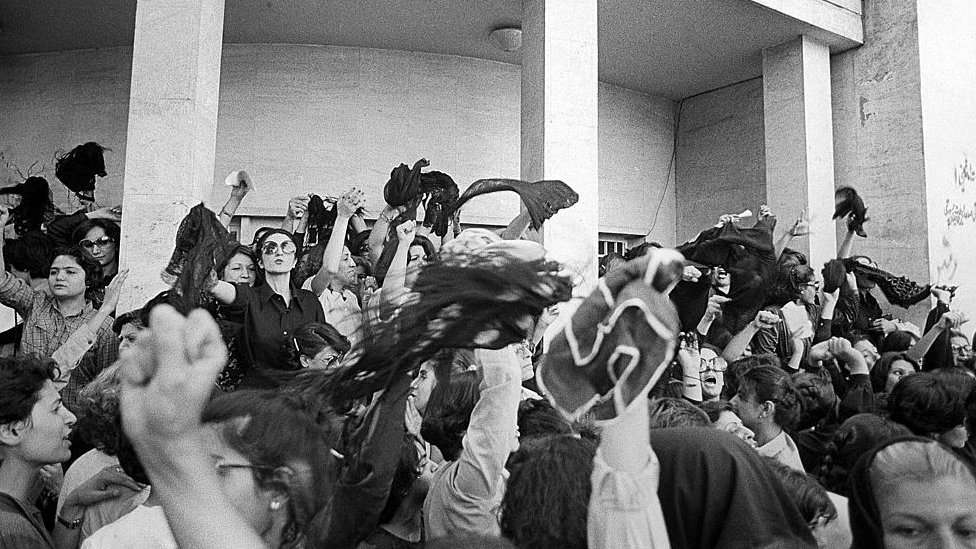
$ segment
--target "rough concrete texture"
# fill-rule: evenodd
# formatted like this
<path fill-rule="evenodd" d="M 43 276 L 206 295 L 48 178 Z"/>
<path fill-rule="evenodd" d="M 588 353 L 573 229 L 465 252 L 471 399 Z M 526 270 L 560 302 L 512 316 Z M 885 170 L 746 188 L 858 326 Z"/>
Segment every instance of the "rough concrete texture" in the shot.
<path fill-rule="evenodd" d="M 435 168 L 451 174 L 462 189 L 478 178 L 492 176 L 519 177 L 519 66 L 477 59 L 397 51 L 321 46 L 223 45 L 214 182 L 208 203 L 218 209 L 229 193 L 222 180 L 233 169 L 246 168 L 261 187 L 246 199 L 239 212 L 249 215 L 283 215 L 285 194 L 299 192 L 334 193 L 354 184 L 367 188 L 372 214 L 378 214 L 383 186 L 395 164 L 427 156 Z M 78 208 L 54 177 L 53 153 L 92 139 L 112 148 L 105 158 L 108 176 L 98 181 L 98 201 L 105 205 L 119 204 L 122 194 L 132 48 L 117 48 L 0 57 L 0 154 L 0 185 L 20 181 L 8 162 L 24 171 L 33 161 L 52 184 L 56 201 L 69 211 Z M 672 148 L 672 102 L 603 83 L 599 86 L 600 134 L 601 227 L 608 232 L 643 235 L 651 228 L 654 211 L 663 190 Z M 463 218 L 472 223 L 505 224 L 517 210 L 517 199 L 509 193 L 473 200 Z M 669 186 L 654 229 L 655 238 L 667 243 L 674 229 L 674 184 Z"/>
<path fill-rule="evenodd" d="M 868 208 L 867 239 L 856 239 L 853 252 L 870 256 L 883 268 L 924 283 L 929 281 L 929 253 L 926 223 L 926 180 L 923 150 L 917 20 L 914 0 L 881 0 L 865 3 L 864 18 L 866 41 L 863 47 L 833 56 L 831 69 L 835 172 L 836 187 L 853 186 L 863 196 Z M 908 311 L 892 306 L 884 308 L 897 317 L 907 318 L 917 323 L 923 322 L 928 303 L 924 302 Z M 838 241 L 845 230 L 838 226 Z"/>
<path fill-rule="evenodd" d="M 970 318 L 976 318 L 976 289 L 972 286 L 976 275 L 976 255 L 973 251 L 976 240 L 976 97 L 973 93 L 976 87 L 976 9 L 971 0 L 944 0 L 937 3 L 921 1 L 917 3 L 922 122 L 926 192 L 928 240 L 928 267 L 932 281 L 961 287 L 951 308 L 966 312 Z M 973 325 L 962 327 L 969 336 L 973 333 Z"/>
<path fill-rule="evenodd" d="M 682 242 L 692 238 L 701 230 L 715 223 L 719 216 L 726 213 L 738 213 L 747 208 L 757 213 L 758 206 L 766 201 L 763 99 L 763 81 L 758 78 L 686 99 L 681 105 L 678 132 L 676 193 L 677 241 Z"/>

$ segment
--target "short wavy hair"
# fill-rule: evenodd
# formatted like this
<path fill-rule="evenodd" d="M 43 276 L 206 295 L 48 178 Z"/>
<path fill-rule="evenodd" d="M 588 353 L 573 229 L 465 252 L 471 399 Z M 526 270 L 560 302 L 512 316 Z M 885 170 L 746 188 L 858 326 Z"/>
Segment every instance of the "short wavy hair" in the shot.
<path fill-rule="evenodd" d="M 888 399 L 888 410 L 892 420 L 900 423 L 919 436 L 930 436 L 944 433 L 966 423 L 965 395 L 949 386 L 945 379 L 932 372 L 922 372 L 902 379 L 894 387 Z"/>
<path fill-rule="evenodd" d="M 39 393 L 42 389 L 46 381 L 55 379 L 56 367 L 53 361 L 34 358 L 20 357 L 13 358 L 0 358 L 0 424 L 7 424 L 28 419 L 31 415 L 32 409 L 39 399 Z"/>

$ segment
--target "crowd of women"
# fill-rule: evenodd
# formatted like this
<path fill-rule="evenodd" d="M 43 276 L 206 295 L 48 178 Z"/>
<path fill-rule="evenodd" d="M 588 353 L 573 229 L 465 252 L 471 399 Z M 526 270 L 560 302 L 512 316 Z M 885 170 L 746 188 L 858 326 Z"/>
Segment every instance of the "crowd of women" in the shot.
<path fill-rule="evenodd" d="M 132 312 L 117 310 L 127 273 L 119 267 L 121 208 L 99 208 L 92 195 L 101 151 L 87 144 L 59 160 L 58 177 L 82 202 L 70 216 L 51 205 L 49 183 L 39 176 L 0 190 L 0 303 L 15 309 L 20 323 L 0 337 L 0 548 L 358 548 L 483 547 L 619 549 L 789 547 L 865 548 L 976 547 L 976 442 L 968 437 L 976 419 L 974 360 L 964 315 L 951 309 L 956 288 L 911 282 L 851 250 L 864 233 L 865 207 L 853 189 L 838 190 L 836 217 L 849 228 L 835 258 L 809 258 L 788 246 L 807 231 L 803 218 L 778 232 L 775 214 L 763 205 L 756 217 L 728 215 L 673 251 L 650 242 L 600 259 L 600 278 L 585 295 L 582 277 L 553 260 L 532 237 L 544 221 L 576 201 L 570 185 L 483 179 L 462 195 L 446 173 L 422 171 L 427 162 L 394 168 L 381 205 L 367 204 L 362 190 L 331 189 L 287 200 L 282 226 L 260 229 L 250 244 L 237 243 L 226 229 L 253 184 L 244 171 L 230 174 L 231 197 L 217 213 L 197 205 L 179 227 L 171 262 L 159 266 L 170 288 Z M 462 226 L 459 206 L 474 195 L 501 190 L 517 191 L 526 206 L 507 228 L 498 232 Z M 926 301 L 932 306 L 923 327 L 895 318 L 908 306 Z"/>

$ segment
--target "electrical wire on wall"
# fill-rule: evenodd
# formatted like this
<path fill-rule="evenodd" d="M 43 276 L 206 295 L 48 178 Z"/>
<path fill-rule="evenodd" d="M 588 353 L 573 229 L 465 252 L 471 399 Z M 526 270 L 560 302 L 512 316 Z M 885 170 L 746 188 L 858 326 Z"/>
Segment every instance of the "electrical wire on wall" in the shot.
<path fill-rule="evenodd" d="M 662 191 L 660 199 L 656 207 L 651 226 L 646 235 L 645 239 L 652 234 L 656 226 L 660 210 L 669 188 L 676 160 L 678 140 L 678 134 L 683 106 L 685 99 L 681 99 L 676 107 L 675 119 L 673 132 L 672 151 L 667 169 L 666 176 L 665 185 Z"/>

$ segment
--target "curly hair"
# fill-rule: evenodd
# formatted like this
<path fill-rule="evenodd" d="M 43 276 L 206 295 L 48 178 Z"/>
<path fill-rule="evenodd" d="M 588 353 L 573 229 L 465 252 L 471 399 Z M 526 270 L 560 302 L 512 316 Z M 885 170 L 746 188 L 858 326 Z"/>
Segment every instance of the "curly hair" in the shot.
<path fill-rule="evenodd" d="M 534 399 L 526 399 L 519 403 L 517 423 L 521 440 L 534 437 L 567 434 L 574 434 L 573 425 L 567 420 L 546 400 Z"/>
<path fill-rule="evenodd" d="M 801 371 L 792 375 L 792 381 L 800 396 L 801 412 L 796 429 L 801 430 L 812 427 L 828 416 L 836 403 L 838 399 L 831 380 L 829 376 L 807 371 Z"/>
<path fill-rule="evenodd" d="M 10 266 L 18 270 L 27 272 L 33 278 L 46 278 L 53 258 L 54 241 L 46 234 L 38 230 L 24 233 L 20 238 L 6 241 L 5 258 Z"/>
<path fill-rule="evenodd" d="M 349 340 L 330 324 L 326 323 L 311 322 L 303 325 L 294 331 L 292 340 L 291 357 L 292 364 L 297 370 L 301 368 L 300 356 L 313 358 L 326 347 L 330 347 L 341 356 L 346 354 L 352 348 Z"/>
<path fill-rule="evenodd" d="M 439 449 L 447 462 L 457 460 L 462 448 L 462 440 L 469 425 L 471 414 L 480 396 L 480 374 L 474 370 L 453 375 L 445 382 L 439 379 L 430 396 L 421 428 L 422 438 Z"/>
<path fill-rule="evenodd" d="M 888 409 L 891 419 L 905 426 L 915 434 L 921 436 L 930 436 L 944 433 L 966 423 L 965 395 L 961 391 L 951 388 L 944 378 L 931 372 L 924 372 L 901 379 L 895 386 L 888 399 Z"/>
<path fill-rule="evenodd" d="M 591 488 L 591 477 L 596 446 L 593 442 L 572 436 L 536 437 L 523 442 L 509 460 L 508 467 L 510 474 L 502 501 L 500 523 L 502 534 L 520 549 L 547 549 L 552 548 L 587 549 L 587 517 Z"/>
<path fill-rule="evenodd" d="M 750 394 L 754 394 L 759 402 L 771 401 L 775 404 L 774 418 L 775 423 L 786 430 L 792 430 L 799 417 L 801 409 L 800 396 L 792 382 L 790 376 L 782 368 L 766 365 L 762 365 L 749 369 L 743 373 L 739 382 L 740 390 Z"/>
<path fill-rule="evenodd" d="M 761 366 L 768 366 L 781 368 L 781 361 L 776 355 L 767 353 L 768 354 L 762 354 L 747 356 L 729 363 L 725 376 L 725 383 L 722 392 L 722 398 L 726 400 L 731 400 L 738 391 L 739 381 L 745 372 L 753 368 Z"/>
<path fill-rule="evenodd" d="M 798 471 L 770 456 L 763 456 L 763 460 L 773 476 L 780 480 L 787 489 L 787 492 L 806 522 L 811 523 L 815 521 L 820 517 L 826 517 L 828 522 L 838 517 L 837 509 L 831 501 L 825 488 L 811 475 Z"/>
<path fill-rule="evenodd" d="M 55 379 L 56 366 L 54 361 L 23 357 L 0 358 L 0 425 L 24 420 L 30 417 L 33 408 L 39 399 L 39 394 L 46 381 Z"/>
<path fill-rule="evenodd" d="M 80 391 L 77 403 L 76 415 L 77 419 L 73 431 L 86 443 L 108 455 L 116 455 L 118 451 L 120 432 L 120 413 L 119 404 L 121 376 L 118 363 L 102 371 L 87 385 Z"/>

